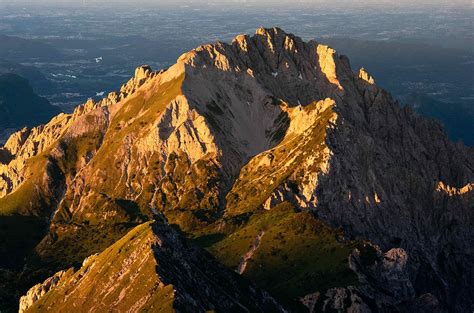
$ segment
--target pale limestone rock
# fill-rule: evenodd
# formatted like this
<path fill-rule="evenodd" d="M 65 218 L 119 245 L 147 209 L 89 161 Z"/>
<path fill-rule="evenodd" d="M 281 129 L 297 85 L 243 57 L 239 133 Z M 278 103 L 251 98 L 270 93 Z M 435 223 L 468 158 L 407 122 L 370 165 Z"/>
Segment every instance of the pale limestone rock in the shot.
<path fill-rule="evenodd" d="M 137 142 L 139 153 L 154 152 L 158 152 L 159 154 L 167 156 L 174 152 L 182 151 L 187 154 L 192 163 L 204 157 L 207 154 L 218 154 L 218 148 L 215 143 L 215 139 L 208 126 L 205 118 L 196 111 L 190 108 L 187 99 L 182 96 L 177 96 L 166 108 L 158 120 L 155 127 L 145 136 Z"/>
<path fill-rule="evenodd" d="M 450 196 L 461 196 L 470 193 L 474 188 L 474 183 L 470 183 L 460 188 L 453 187 L 446 185 L 444 182 L 440 181 L 439 182 L 437 186 L 436 191 L 444 193 Z"/>
<path fill-rule="evenodd" d="M 380 202 L 381 204 L 381 200 L 377 193 L 375 191 L 374 195 L 374 199 L 375 203 L 379 204 Z"/>
<path fill-rule="evenodd" d="M 63 137 L 67 138 L 67 134 L 76 133 L 83 133 L 88 130 L 80 127 L 89 123 L 82 123 L 83 117 L 89 113 L 89 118 L 97 114 L 92 111 L 111 105 L 132 95 L 140 87 L 157 75 L 147 66 L 140 66 L 135 71 L 135 76 L 128 82 L 122 86 L 120 94 L 113 92 L 108 95 L 109 96 L 96 104 L 91 98 L 84 104 L 77 107 L 72 114 L 66 114 L 62 113 L 55 117 L 47 124 L 32 128 L 31 130 L 25 128 L 11 135 L 2 149 L 8 151 L 11 158 L 7 164 L 0 162 L 0 198 L 15 191 L 23 182 L 28 159 L 38 155 L 57 144 L 58 140 Z M 104 121 L 96 123 L 96 126 L 104 125 Z M 72 125 L 73 131 L 68 130 Z"/>
<path fill-rule="evenodd" d="M 331 312 L 334 310 L 346 312 L 361 313 L 369 313 L 374 309 L 379 310 L 387 307 L 406 306 L 405 310 L 410 311 L 414 304 L 413 300 L 415 296 L 414 290 L 409 279 L 407 264 L 408 256 L 406 252 L 402 249 L 397 248 L 389 250 L 387 253 L 383 254 L 377 246 L 369 246 L 375 250 L 376 255 L 372 256 L 372 260 L 373 264 L 367 264 L 371 258 L 362 259 L 359 251 L 356 249 L 350 257 L 349 261 L 351 269 L 358 275 L 359 279 L 357 287 L 353 286 L 334 288 L 327 290 L 325 294 L 308 295 L 300 300 L 310 309 L 310 312 L 314 312 L 315 307 L 322 307 L 322 312 Z"/>
<path fill-rule="evenodd" d="M 343 88 L 340 83 L 338 79 L 336 68 L 336 64 L 334 60 L 335 54 L 335 50 L 327 46 L 323 45 L 318 45 L 317 50 L 318 57 L 319 63 L 321 70 L 325 75 L 329 82 L 335 85 L 342 90 Z"/>
<path fill-rule="evenodd" d="M 276 206 L 277 205 L 283 202 L 287 198 L 284 194 L 288 191 L 286 190 L 275 190 L 269 198 L 264 202 L 263 207 L 266 210 L 270 210 Z"/>
<path fill-rule="evenodd" d="M 409 277 L 408 258 L 408 254 L 402 248 L 394 248 L 383 254 L 378 246 L 372 246 L 376 253 L 376 258 L 373 264 L 364 264 L 361 258 L 360 252 L 356 249 L 349 258 L 349 267 L 358 275 L 360 284 L 359 290 L 365 295 L 375 300 L 378 306 L 385 305 L 392 305 L 406 301 L 412 300 L 415 296 L 415 291 Z M 390 295 L 380 291 L 385 289 L 390 290 Z"/>
<path fill-rule="evenodd" d="M 237 273 L 242 275 L 245 271 L 248 263 L 258 249 L 260 245 L 262 239 L 265 233 L 265 231 L 260 231 L 256 238 L 255 239 L 254 243 L 249 250 L 245 254 L 242 258 L 236 270 Z"/>
<path fill-rule="evenodd" d="M 362 67 L 359 71 L 359 73 L 358 77 L 363 80 L 372 85 L 376 84 L 375 83 L 375 81 L 373 77 L 363 68 Z"/>
<path fill-rule="evenodd" d="M 259 162 L 258 166 L 261 167 L 259 166 L 267 167 L 271 166 L 273 159 L 274 158 L 272 154 L 265 154 L 261 159 Z"/>
<path fill-rule="evenodd" d="M 248 36 L 243 34 L 236 36 L 232 43 L 234 43 L 238 44 L 241 51 L 247 52 L 248 46 Z"/>
<path fill-rule="evenodd" d="M 11 155 L 16 155 L 19 151 L 21 147 L 24 143 L 30 133 L 31 130 L 27 128 L 24 128 L 12 134 L 7 141 L 4 146 L 3 149 L 7 150 Z"/>
<path fill-rule="evenodd" d="M 339 312 L 358 313 L 371 313 L 372 311 L 370 308 L 362 299 L 355 288 L 350 287 L 348 288 L 332 288 L 327 291 L 325 295 L 326 299 L 324 301 L 322 311 L 325 312 L 331 312 L 335 310 Z"/>

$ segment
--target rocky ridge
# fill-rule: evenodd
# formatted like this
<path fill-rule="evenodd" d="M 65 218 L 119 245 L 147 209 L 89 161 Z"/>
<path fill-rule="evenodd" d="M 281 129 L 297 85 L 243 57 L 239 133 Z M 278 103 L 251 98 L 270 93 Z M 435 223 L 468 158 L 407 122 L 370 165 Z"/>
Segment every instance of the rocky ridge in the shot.
<path fill-rule="evenodd" d="M 111 92 L 108 97 L 96 103 L 91 99 L 86 103 L 77 107 L 72 114 L 61 114 L 55 117 L 48 123 L 31 129 L 25 128 L 11 135 L 9 139 L 1 149 L 2 153 L 7 156 L 0 164 L 0 196 L 4 196 L 15 191 L 20 186 L 24 179 L 27 160 L 42 153 L 56 144 L 58 144 L 58 140 L 64 137 L 77 137 L 87 132 L 88 121 L 81 120 L 81 117 L 92 111 L 115 104 L 125 99 L 132 94 L 147 80 L 151 78 L 155 75 L 148 66 L 143 66 L 136 69 L 134 77 L 128 82 L 122 86 L 119 93 L 115 92 Z M 74 125 L 74 129 L 67 135 L 70 125 Z M 107 114 L 105 110 L 102 114 Z"/>
<path fill-rule="evenodd" d="M 437 306 L 465 312 L 472 298 L 472 215 L 473 151 L 463 146 L 449 142 L 438 124 L 418 117 L 407 108 L 400 108 L 387 92 L 377 87 L 373 78 L 364 70 L 354 74 L 346 57 L 315 41 L 306 42 L 277 28 L 262 29 L 253 36 L 240 35 L 230 44 L 220 42 L 199 47 L 181 56 L 175 65 L 165 71 L 153 73 L 147 68 L 139 69 L 134 79 L 122 89 L 123 96 L 112 95 L 97 104 L 89 103 L 75 111 L 80 117 L 60 116 L 34 133 L 17 133 L 3 149 L 10 153 L 9 162 L 2 163 L 3 197 L 0 201 L 0 212 L 48 216 L 49 232 L 34 250 L 42 260 L 68 265 L 103 249 L 116 241 L 116 237 L 80 247 L 85 250 L 65 253 L 62 249 L 79 240 L 90 242 L 86 235 L 93 230 L 105 235 L 110 229 L 137 225 L 159 211 L 191 237 L 217 235 L 226 238 L 208 247 L 220 261 L 236 266 L 263 226 L 281 228 L 274 220 L 268 225 L 265 218 L 289 203 L 295 209 L 284 211 L 291 222 L 321 220 L 336 228 L 342 228 L 348 240 L 370 240 L 386 251 L 397 251 L 404 255 L 402 279 L 409 291 L 392 294 L 381 302 L 364 303 L 369 310 L 396 309 L 422 302 L 419 297 L 429 293 Z M 343 293 L 362 300 L 374 297 L 373 289 L 342 285 L 317 287 L 320 277 L 294 293 L 299 298 L 312 299 L 316 291 L 341 299 Z M 269 251 L 283 259 L 298 252 L 288 248 Z M 266 231 L 255 254 L 255 260 L 271 238 Z M 230 244 L 243 230 L 253 233 Z M 243 245 L 242 254 L 236 256 L 232 249 Z M 337 251 L 348 249 L 343 239 Z M 249 268 L 243 275 L 258 275 Z M 34 171 L 46 172 L 40 180 Z M 41 163 L 33 158 L 44 154 Z M 385 265 L 373 270 L 383 272 Z M 58 250 L 67 257 L 61 260 Z M 362 284 L 365 276 L 358 274 Z"/>
<path fill-rule="evenodd" d="M 285 312 L 283 308 L 267 294 L 249 285 L 236 274 L 219 264 L 204 252 L 187 244 L 178 233 L 162 222 L 148 222 L 133 229 L 124 237 L 100 254 L 91 256 L 84 261 L 81 268 L 75 271 L 71 269 L 59 272 L 44 282 L 34 287 L 21 299 L 19 312 L 63 311 L 92 312 L 99 312 L 105 309 L 110 310 L 137 312 L 149 310 L 156 312 L 202 312 L 212 310 L 227 312 Z"/>

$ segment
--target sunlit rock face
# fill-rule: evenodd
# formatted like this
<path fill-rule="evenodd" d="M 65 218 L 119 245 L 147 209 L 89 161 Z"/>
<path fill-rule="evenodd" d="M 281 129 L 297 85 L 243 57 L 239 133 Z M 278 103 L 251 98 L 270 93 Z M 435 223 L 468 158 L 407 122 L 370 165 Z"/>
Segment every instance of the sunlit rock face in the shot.
<path fill-rule="evenodd" d="M 105 310 L 136 312 L 148 311 L 161 312 L 201 312 L 212 310 L 227 312 L 284 312 L 283 308 L 270 296 L 245 282 L 235 273 L 219 264 L 204 252 L 186 243 L 176 231 L 161 222 L 150 222 L 138 226 L 102 253 L 87 258 L 78 270 L 71 269 L 59 272 L 44 282 L 33 287 L 20 300 L 20 312 L 61 311 L 99 312 Z"/>
<path fill-rule="evenodd" d="M 375 84 L 375 81 L 373 77 L 363 68 L 362 67 L 359 71 L 359 78 L 365 81 L 370 84 Z"/>
<path fill-rule="evenodd" d="M 92 101 L 78 107 L 72 115 L 59 115 L 46 125 L 16 133 L 0 151 L 0 213 L 37 216 L 48 221 L 48 232 L 33 249 L 42 262 L 64 269 L 110 246 L 135 226 L 162 213 L 186 235 L 205 239 L 204 245 L 220 261 L 266 289 L 282 294 L 278 286 L 278 273 L 294 273 L 294 285 L 286 285 L 292 301 L 299 298 L 309 308 L 321 308 L 320 304 L 327 300 L 326 309 L 345 309 L 339 304 L 350 298 L 355 310 L 396 310 L 422 307 L 425 302 L 431 307 L 465 310 L 472 301 L 472 218 L 473 150 L 451 143 L 437 123 L 418 117 L 408 108 L 400 108 L 387 92 L 377 87 L 373 78 L 364 69 L 354 74 L 347 57 L 339 55 L 331 48 L 313 41 L 307 42 L 278 28 L 268 29 L 260 28 L 253 36 L 239 35 L 229 44 L 220 42 L 199 47 L 183 55 L 166 71 L 154 72 L 147 66 L 138 68 L 134 77 L 117 92 L 96 103 Z M 352 251 L 356 248 L 363 253 L 374 253 L 375 263 L 358 265 Z M 365 251 L 359 242 L 366 240 L 381 248 Z M 379 297 L 383 285 L 394 292 Z M 316 277 L 309 282 L 304 279 L 309 270 Z M 333 258 L 323 264 L 318 263 L 323 256 Z M 303 270 L 297 272 L 292 263 L 301 265 Z M 321 254 L 315 255 L 303 242 Z"/>

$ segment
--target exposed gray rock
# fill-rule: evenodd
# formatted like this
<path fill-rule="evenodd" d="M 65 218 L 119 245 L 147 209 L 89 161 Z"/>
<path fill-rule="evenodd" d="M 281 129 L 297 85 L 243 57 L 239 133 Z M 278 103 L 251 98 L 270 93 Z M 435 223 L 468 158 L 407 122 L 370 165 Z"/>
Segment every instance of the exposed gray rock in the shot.
<path fill-rule="evenodd" d="M 322 309 L 323 312 L 330 312 L 336 310 L 337 312 L 360 313 L 368 313 L 372 312 L 368 305 L 363 302 L 356 289 L 352 287 L 346 288 L 334 288 L 327 291 L 325 295 L 326 299 L 323 300 Z"/>
<path fill-rule="evenodd" d="M 394 248 L 383 254 L 378 247 L 367 244 L 367 250 L 366 254 L 373 254 L 373 260 L 366 260 L 362 258 L 360 252 L 356 249 L 350 257 L 349 262 L 351 269 L 357 273 L 361 286 L 357 288 L 365 296 L 372 299 L 378 307 L 394 305 L 406 301 L 413 299 L 415 296 L 415 291 L 410 280 L 407 266 L 408 256 L 404 250 L 399 248 Z"/>

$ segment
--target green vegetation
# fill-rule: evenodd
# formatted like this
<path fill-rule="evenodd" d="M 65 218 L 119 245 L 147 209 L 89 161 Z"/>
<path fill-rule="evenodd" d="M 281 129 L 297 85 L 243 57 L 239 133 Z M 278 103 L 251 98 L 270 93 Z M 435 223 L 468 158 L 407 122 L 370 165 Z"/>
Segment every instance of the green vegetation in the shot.
<path fill-rule="evenodd" d="M 357 284 L 357 276 L 348 268 L 348 257 L 355 247 L 356 243 L 343 244 L 338 242 L 336 232 L 317 219 L 309 212 L 297 212 L 290 203 L 282 203 L 270 211 L 255 213 L 245 225 L 223 239 L 216 234 L 206 237 L 199 238 L 197 242 L 204 246 L 209 246 L 208 249 L 216 258 L 227 266 L 236 269 L 245 253 L 249 251 L 259 233 L 264 232 L 258 248 L 248 263 L 246 270 L 243 275 L 261 287 L 269 291 L 279 299 L 287 302 L 310 293 L 330 288 Z M 217 243 L 212 244 L 213 239 Z"/>
<path fill-rule="evenodd" d="M 192 224 L 185 221 L 183 214 L 189 213 L 188 216 L 197 223 L 204 222 L 211 223 L 217 218 L 220 203 L 219 196 L 219 185 L 220 179 L 219 168 L 213 161 L 210 155 L 192 164 L 185 153 L 172 153 L 168 158 L 164 167 L 164 177 L 156 185 L 154 201 L 150 204 L 156 209 L 164 212 L 185 231 L 195 228 Z"/>
<path fill-rule="evenodd" d="M 243 276 L 271 293 L 284 303 L 292 303 L 301 296 L 331 288 L 357 284 L 357 278 L 348 266 L 348 257 L 358 243 L 339 243 L 338 233 L 314 217 L 312 212 L 298 211 L 288 202 L 281 203 L 269 211 L 262 210 L 262 204 L 278 187 L 285 186 L 297 193 L 300 185 L 307 182 L 306 173 L 318 173 L 325 145 L 326 127 L 334 113 L 330 107 L 318 115 L 318 120 L 309 128 L 298 133 L 287 133 L 289 125 L 288 112 L 279 116 L 274 134 L 269 134 L 278 146 L 255 157 L 244 167 L 224 202 L 221 193 L 219 165 L 214 162 L 214 155 L 208 155 L 192 164 L 185 153 L 171 153 L 163 165 L 163 157 L 140 149 L 136 143 L 148 134 L 167 105 L 180 94 L 183 76 L 154 87 L 153 92 L 139 91 L 118 107 L 105 134 L 101 130 L 87 131 L 72 138 L 61 138 L 56 145 L 64 154 L 57 160 L 47 151 L 29 160 L 27 166 L 27 178 L 21 187 L 0 201 L 0 215 L 20 213 L 47 217 L 57 205 L 47 201 L 54 198 L 49 184 L 42 179 L 46 170 L 62 179 L 54 179 L 55 183 L 70 182 L 75 177 L 80 163 L 96 153 L 84 171 L 85 181 L 79 175 L 77 185 L 68 189 L 51 223 L 48 237 L 35 250 L 45 268 L 52 269 L 80 266 L 84 258 L 96 253 L 102 254 L 94 261 L 98 264 L 88 276 L 90 280 L 82 290 L 67 289 L 57 289 L 47 295 L 32 310 L 45 310 L 54 303 L 58 309 L 71 310 L 70 304 L 53 302 L 65 300 L 65 295 L 71 293 L 79 299 L 87 299 L 89 294 L 98 294 L 102 283 L 120 270 L 120 264 L 135 251 L 136 243 L 149 238 L 150 223 L 133 228 L 152 217 L 152 209 L 163 212 L 170 222 L 190 237 L 194 243 L 208 250 L 218 260 L 231 269 L 236 269 L 244 256 L 254 246 L 257 235 L 263 235 L 255 252 L 248 262 Z M 156 277 L 156 264 L 150 263 L 140 274 L 147 290 L 153 290 L 149 311 L 171 311 L 174 299 L 173 288 L 168 286 L 158 288 L 155 280 L 146 278 Z M 22 243 L 30 253 L 45 232 L 40 223 L 33 234 L 28 234 L 31 240 Z M 96 296 L 94 300 L 102 300 L 109 305 L 121 295 L 115 290 L 102 299 Z M 127 290 L 127 299 L 136 300 L 142 296 L 140 288 Z M 117 286 L 124 289 L 134 278 L 127 276 Z M 216 114 L 221 114 L 220 107 L 212 102 L 207 105 Z M 15 232 L 7 228 L 5 237 L 8 241 L 15 237 Z M 311 164 L 304 163 L 310 155 L 315 157 Z M 85 116 L 86 122 L 94 124 L 93 118 Z M 132 200 L 125 200 L 132 194 L 140 194 Z M 311 104 L 303 110 L 312 110 L 316 104 Z M 33 202 L 35 208 L 23 207 Z M 79 279 L 80 273 L 70 273 Z M 94 303 L 80 302 L 87 306 Z M 133 304 L 124 302 L 129 307 Z"/>
<path fill-rule="evenodd" d="M 191 240 L 194 244 L 199 246 L 203 248 L 209 248 L 222 240 L 226 238 L 226 235 L 221 233 L 212 233 L 214 234 L 203 235 L 199 237 L 192 238 Z"/>
<path fill-rule="evenodd" d="M 193 241 L 213 254 L 220 262 L 233 269 L 237 269 L 243 258 L 255 245 L 257 236 L 264 233 L 253 255 L 248 261 L 243 276 L 247 278 L 272 294 L 280 301 L 290 304 L 298 298 L 319 291 L 324 291 L 333 287 L 342 287 L 358 284 L 357 278 L 348 265 L 348 257 L 355 248 L 360 246 L 359 242 L 339 243 L 338 238 L 342 235 L 314 217 L 313 213 L 306 211 L 297 211 L 293 205 L 288 202 L 281 203 L 268 211 L 262 210 L 262 204 L 278 187 L 285 185 L 297 195 L 299 186 L 308 182 L 307 173 L 319 173 L 325 147 L 326 129 L 330 120 L 334 113 L 331 107 L 319 114 L 316 122 L 301 133 L 285 133 L 288 126 L 287 116 L 283 115 L 279 118 L 278 127 L 274 136 L 280 142 L 276 147 L 253 158 L 242 170 L 232 189 L 226 196 L 227 203 L 224 218 L 212 225 L 192 232 Z M 303 109 L 309 111 L 315 109 L 316 102 Z M 311 164 L 304 162 L 311 156 L 316 157 Z"/>
<path fill-rule="evenodd" d="M 137 171 L 130 173 L 130 177 L 124 177 L 123 171 L 128 153 L 132 162 L 142 162 L 132 142 L 150 128 L 169 102 L 181 93 L 182 76 L 172 81 L 157 86 L 150 95 L 141 90 L 129 98 L 118 110 L 114 116 L 100 146 L 90 164 L 86 169 L 87 181 L 80 196 L 72 192 L 66 194 L 52 222 L 51 232 L 52 242 L 37 248 L 44 262 L 61 266 L 66 266 L 80 263 L 88 255 L 102 251 L 111 245 L 132 228 L 148 219 L 147 215 L 151 215 L 149 203 L 154 191 L 152 187 L 156 182 L 148 180 L 159 176 L 162 170 L 158 156 L 151 156 L 143 172 Z M 102 141 L 102 133 L 95 131 L 89 131 L 66 142 L 61 141 L 65 154 L 60 163 L 60 169 L 69 174 L 75 174 L 76 164 L 83 156 L 92 154 Z M 140 188 L 140 184 L 145 186 L 140 198 L 133 201 L 124 199 L 130 187 Z M 173 170 L 173 179 L 186 178 L 186 169 L 180 176 Z M 143 164 L 130 163 L 131 168 L 142 168 Z M 131 182 L 131 186 L 125 183 L 125 179 Z M 93 122 L 91 118 L 87 122 Z"/>
<path fill-rule="evenodd" d="M 42 244 L 38 248 L 41 255 L 42 262 L 50 265 L 56 268 L 62 268 L 73 265 L 78 266 L 87 257 L 93 254 L 101 252 L 121 238 L 131 229 L 138 224 L 130 222 L 131 223 L 122 223 L 107 225 L 108 224 L 96 225 L 89 225 L 86 223 L 73 225 L 76 227 L 68 227 L 65 232 L 61 232 L 59 237 L 52 243 L 43 250 Z"/>
<path fill-rule="evenodd" d="M 167 105 L 181 93 L 181 86 L 185 75 L 181 75 L 173 80 L 153 87 L 153 93 L 139 91 L 128 99 L 118 110 L 115 114 L 106 133 L 101 146 L 91 163 L 90 170 L 94 177 L 94 189 L 99 193 L 103 193 L 112 198 L 122 198 L 129 192 L 125 183 L 120 183 L 123 178 L 122 169 L 127 164 L 132 168 L 143 168 L 143 156 L 138 155 L 137 147 L 133 145 L 138 138 L 143 138 L 156 121 Z M 160 177 L 161 167 L 158 156 L 150 155 L 148 165 L 146 178 L 143 176 L 143 172 L 135 171 L 129 179 L 133 182 L 141 181 L 144 186 L 151 185 L 156 181 L 147 181 L 152 177 Z M 144 210 L 149 213 L 148 203 L 153 195 L 153 190 L 145 189 L 137 201 Z M 126 163 L 130 160 L 130 164 Z"/>
<path fill-rule="evenodd" d="M 28 159 L 26 162 L 24 179 L 20 186 L 13 192 L 0 199 L 0 216 L 4 215 L 19 214 L 45 217 L 49 217 L 57 204 L 55 201 L 57 189 L 61 189 L 67 179 L 72 180 L 76 173 L 79 161 L 91 156 L 98 147 L 101 137 L 100 130 L 90 130 L 67 139 L 61 139 L 51 144 L 49 148 L 37 155 Z M 86 126 L 92 129 L 98 128 L 96 121 L 89 116 L 85 116 Z M 51 153 L 57 148 L 64 153 L 57 156 L 57 153 Z"/>

